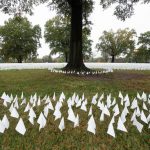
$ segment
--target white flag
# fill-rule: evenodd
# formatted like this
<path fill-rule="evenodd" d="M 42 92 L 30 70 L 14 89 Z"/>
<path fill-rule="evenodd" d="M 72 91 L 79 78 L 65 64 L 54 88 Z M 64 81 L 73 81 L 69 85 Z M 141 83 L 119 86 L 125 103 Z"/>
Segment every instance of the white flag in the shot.
<path fill-rule="evenodd" d="M 127 130 L 124 125 L 120 117 L 119 118 L 117 126 L 117 129 L 122 131 L 127 132 Z"/>
<path fill-rule="evenodd" d="M 22 119 L 23 118 L 20 118 L 18 123 L 15 129 L 16 131 L 23 135 L 25 134 L 26 130 L 24 123 Z"/>
<path fill-rule="evenodd" d="M 9 121 L 6 115 L 5 114 L 2 120 L 2 122 L 6 129 L 10 128 L 9 127 Z"/>
<path fill-rule="evenodd" d="M 92 115 L 89 120 L 88 123 L 87 131 L 92 132 L 94 135 L 96 132 L 96 125 L 93 115 Z"/>
<path fill-rule="evenodd" d="M 59 128 L 61 131 L 65 129 L 64 118 L 65 117 L 63 117 L 60 122 L 59 127 Z"/>

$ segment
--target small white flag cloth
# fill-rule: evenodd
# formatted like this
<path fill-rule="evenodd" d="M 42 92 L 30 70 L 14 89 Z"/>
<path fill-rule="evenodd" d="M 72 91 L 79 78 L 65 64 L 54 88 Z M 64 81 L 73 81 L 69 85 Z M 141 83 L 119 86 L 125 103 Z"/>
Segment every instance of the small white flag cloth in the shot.
<path fill-rule="evenodd" d="M 88 123 L 87 131 L 92 132 L 94 135 L 96 132 L 96 125 L 93 115 L 92 115 L 89 120 Z"/>
<path fill-rule="evenodd" d="M 104 113 L 102 112 L 100 116 L 100 121 L 104 121 Z"/>
<path fill-rule="evenodd" d="M 70 107 L 68 111 L 68 118 L 67 119 L 73 122 L 75 122 L 76 118 L 73 111 L 71 107 Z"/>
<path fill-rule="evenodd" d="M 53 99 L 55 102 L 56 98 L 55 92 L 54 91 Z"/>
<path fill-rule="evenodd" d="M 123 96 L 121 92 L 119 92 L 119 98 L 123 99 Z"/>
<path fill-rule="evenodd" d="M 127 132 L 127 130 L 124 125 L 120 117 L 119 118 L 117 126 L 117 129 L 122 131 Z"/>
<path fill-rule="evenodd" d="M 29 113 L 29 117 L 36 118 L 36 115 L 32 107 L 31 106 Z"/>
<path fill-rule="evenodd" d="M 141 120 L 147 124 L 148 124 L 147 118 L 146 117 L 143 111 L 141 113 Z"/>
<path fill-rule="evenodd" d="M 42 112 L 41 112 L 39 117 L 37 121 L 38 124 L 40 125 L 39 130 L 42 128 L 44 128 L 46 124 L 46 120 Z"/>
<path fill-rule="evenodd" d="M 13 108 L 11 112 L 11 115 L 10 116 L 15 118 L 19 118 L 19 115 L 16 109 L 17 108 Z"/>
<path fill-rule="evenodd" d="M 24 98 L 21 103 L 21 105 L 26 104 L 26 99 Z"/>
<path fill-rule="evenodd" d="M 21 98 L 22 100 L 24 97 L 24 95 L 22 91 Z"/>
<path fill-rule="evenodd" d="M 4 133 L 5 129 L 5 127 L 1 120 L 0 121 L 0 133 Z"/>
<path fill-rule="evenodd" d="M 55 116 L 55 120 L 59 119 L 60 117 L 61 119 L 61 113 L 59 109 L 56 109 L 53 114 Z"/>
<path fill-rule="evenodd" d="M 76 119 L 75 117 L 74 128 L 79 126 L 79 118 L 78 113 Z"/>
<path fill-rule="evenodd" d="M 61 131 L 65 129 L 64 118 L 65 117 L 63 117 L 60 122 L 59 127 L 59 128 Z"/>
<path fill-rule="evenodd" d="M 18 100 L 16 100 L 14 104 L 14 107 L 18 109 L 19 109 L 19 107 Z"/>
<path fill-rule="evenodd" d="M 134 99 L 131 105 L 131 109 L 134 109 L 138 107 L 137 101 L 138 100 Z"/>
<path fill-rule="evenodd" d="M 143 126 L 140 122 L 138 122 L 135 116 L 133 123 L 133 125 L 135 125 L 140 133 L 142 132 Z"/>
<path fill-rule="evenodd" d="M 47 118 L 49 111 L 49 110 L 48 106 L 45 106 L 44 109 L 44 116 Z"/>
<path fill-rule="evenodd" d="M 143 109 L 148 111 L 148 109 L 145 103 L 143 101 Z"/>
<path fill-rule="evenodd" d="M 4 92 L 1 97 L 1 99 L 5 100 L 7 97 L 6 93 Z"/>
<path fill-rule="evenodd" d="M 83 101 L 81 106 L 81 110 L 86 111 L 87 111 L 86 104 L 87 104 L 86 101 Z"/>
<path fill-rule="evenodd" d="M 91 116 L 92 114 L 92 106 L 91 106 L 89 111 L 88 116 Z"/>
<path fill-rule="evenodd" d="M 103 113 L 108 116 L 110 116 L 110 113 L 106 105 L 105 106 L 103 110 Z"/>
<path fill-rule="evenodd" d="M 76 105 L 76 107 L 80 107 L 81 106 L 81 102 L 82 102 L 80 98 Z"/>
<path fill-rule="evenodd" d="M 119 108 L 117 103 L 113 109 L 114 113 L 114 116 L 116 116 L 120 113 Z"/>
<path fill-rule="evenodd" d="M 2 120 L 2 122 L 6 129 L 10 128 L 9 127 L 9 121 L 6 115 L 5 114 Z"/>
<path fill-rule="evenodd" d="M 47 106 L 48 106 L 48 109 L 53 110 L 54 110 L 54 108 L 51 101 L 50 100 Z"/>
<path fill-rule="evenodd" d="M 115 133 L 114 128 L 112 123 L 110 123 L 108 127 L 107 134 L 111 135 L 111 136 L 115 137 Z"/>
<path fill-rule="evenodd" d="M 92 101 L 91 103 L 95 105 L 96 105 L 97 101 L 96 98 L 97 100 L 97 96 L 95 96 L 97 95 L 93 96 Z"/>
<path fill-rule="evenodd" d="M 23 135 L 25 134 L 26 130 L 24 123 L 22 118 L 20 118 L 18 123 L 15 129 L 16 131 Z"/>
<path fill-rule="evenodd" d="M 29 117 L 29 120 L 32 125 L 34 125 L 34 118 L 33 117 Z"/>
<path fill-rule="evenodd" d="M 30 104 L 28 103 L 24 111 L 24 112 L 28 112 L 30 109 Z"/>
<path fill-rule="evenodd" d="M 39 107 L 41 105 L 41 101 L 39 96 L 37 104 Z"/>

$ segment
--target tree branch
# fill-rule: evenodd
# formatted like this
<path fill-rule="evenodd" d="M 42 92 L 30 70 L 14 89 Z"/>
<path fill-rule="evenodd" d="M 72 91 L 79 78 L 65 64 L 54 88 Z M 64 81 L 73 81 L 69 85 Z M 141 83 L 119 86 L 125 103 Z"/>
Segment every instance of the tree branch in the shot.
<path fill-rule="evenodd" d="M 72 0 L 66 0 L 71 7 L 72 1 Z"/>

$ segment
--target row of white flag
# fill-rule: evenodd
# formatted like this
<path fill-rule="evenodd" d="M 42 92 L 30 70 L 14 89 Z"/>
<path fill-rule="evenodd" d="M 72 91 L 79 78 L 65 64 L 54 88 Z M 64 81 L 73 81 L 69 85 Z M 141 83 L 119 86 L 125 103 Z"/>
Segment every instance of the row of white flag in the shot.
<path fill-rule="evenodd" d="M 46 95 L 42 100 L 35 92 L 34 96 L 31 96 L 28 102 L 22 92 L 20 99 L 17 95 L 14 99 L 12 93 L 10 96 L 4 92 L 1 97 L 1 100 L 6 108 L 8 108 L 11 117 L 19 119 L 15 129 L 21 134 L 24 135 L 26 131 L 26 128 L 23 120 L 19 112 L 20 109 L 24 109 L 24 113 L 28 113 L 28 118 L 29 122 L 33 125 L 35 124 L 35 119 L 37 118 L 36 122 L 39 124 L 39 131 L 46 126 L 48 115 L 50 111 L 53 112 L 53 116 L 55 117 L 55 120 L 60 119 L 60 123 L 58 127 L 61 131 L 65 129 L 65 119 L 62 115 L 61 109 L 66 103 L 68 107 L 68 116 L 66 119 L 70 121 L 74 124 L 74 128 L 78 126 L 82 117 L 78 113 L 74 113 L 76 108 L 88 113 L 86 114 L 90 117 L 87 123 L 87 131 L 91 132 L 96 135 L 96 123 L 94 118 L 94 114 L 96 107 L 100 113 L 100 122 L 104 121 L 105 116 L 112 118 L 108 126 L 107 133 L 115 138 L 115 134 L 114 125 L 116 119 L 117 121 L 117 129 L 127 133 L 127 130 L 125 126 L 125 122 L 127 121 L 127 117 L 131 116 L 130 120 L 140 133 L 145 125 L 150 129 L 150 93 L 149 95 L 143 92 L 141 96 L 138 92 L 135 98 L 131 101 L 128 94 L 124 96 L 120 91 L 117 98 L 111 96 L 111 94 L 107 95 L 103 93 L 98 97 L 98 93 L 92 97 L 92 101 L 88 101 L 85 97 L 84 94 L 80 97 L 75 93 L 70 97 L 66 100 L 66 95 L 62 92 L 57 100 L 56 97 L 55 92 L 52 98 Z M 9 128 L 9 120 L 6 113 L 0 122 L 0 133 L 4 133 L 5 130 Z M 38 117 L 35 111 L 39 106 L 45 107 Z M 90 107 L 87 105 L 90 104 Z"/>
<path fill-rule="evenodd" d="M 55 69 L 51 69 L 48 71 L 55 73 L 69 74 L 83 75 L 98 75 L 102 74 L 111 73 L 113 72 L 113 69 L 109 69 L 111 68 L 107 69 L 103 69 L 100 71 L 96 71 L 92 70 L 88 72 L 89 71 L 76 71 L 78 72 L 74 71 L 70 70 L 71 71 L 66 71 Z"/>

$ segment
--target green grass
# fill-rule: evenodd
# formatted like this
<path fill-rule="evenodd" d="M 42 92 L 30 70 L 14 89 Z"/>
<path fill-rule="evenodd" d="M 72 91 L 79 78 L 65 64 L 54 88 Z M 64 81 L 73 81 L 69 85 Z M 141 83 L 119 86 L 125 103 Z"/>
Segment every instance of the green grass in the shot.
<path fill-rule="evenodd" d="M 113 138 L 106 133 L 110 118 L 106 117 L 104 122 L 99 122 L 99 112 L 95 106 L 94 111 L 95 120 L 97 124 L 96 135 L 94 135 L 86 131 L 88 118 L 86 113 L 78 109 L 78 113 L 82 116 L 80 122 L 80 126 L 74 129 L 72 123 L 66 120 L 67 114 L 66 107 L 64 107 L 62 111 L 65 118 L 65 123 L 67 128 L 62 132 L 58 129 L 58 127 L 60 120 L 55 121 L 51 111 L 48 117 L 46 127 L 39 132 L 38 125 L 33 126 L 28 122 L 28 118 L 27 113 L 25 115 L 22 108 L 20 113 L 22 118 L 24 119 L 27 130 L 26 134 L 23 136 L 19 134 L 15 131 L 15 127 L 17 123 L 17 120 L 9 117 L 10 121 L 10 127 L 4 134 L 0 134 L 0 149 L 5 150 L 28 150 L 32 149 L 36 150 L 65 149 L 85 149 L 112 150 L 150 150 L 150 130 L 146 124 L 141 134 L 134 126 L 131 126 L 131 121 L 124 123 L 128 130 L 128 133 L 124 133 L 116 130 L 116 138 Z M 57 99 L 63 90 L 64 94 L 65 92 L 66 97 L 72 96 L 74 92 L 78 93 L 80 97 L 84 93 L 88 100 L 91 101 L 91 98 L 97 93 L 102 94 L 103 92 L 107 94 L 111 93 L 114 97 L 118 96 L 118 92 L 121 90 L 124 94 L 129 93 L 130 98 L 132 99 L 136 96 L 137 90 L 141 94 L 143 91 L 150 94 L 150 71 L 116 71 L 110 74 L 102 75 L 99 77 L 78 77 L 65 75 L 61 74 L 51 73 L 46 70 L 13 70 L 9 71 L 0 71 L 0 95 L 5 91 L 6 93 L 16 95 L 21 95 L 22 90 L 27 98 L 32 94 L 32 96 L 35 92 L 43 98 L 46 94 L 52 96 L 55 91 Z M 4 112 L 9 116 L 8 110 L 0 104 L 0 119 L 2 119 Z M 35 110 L 38 115 L 43 108 L 39 108 Z"/>

